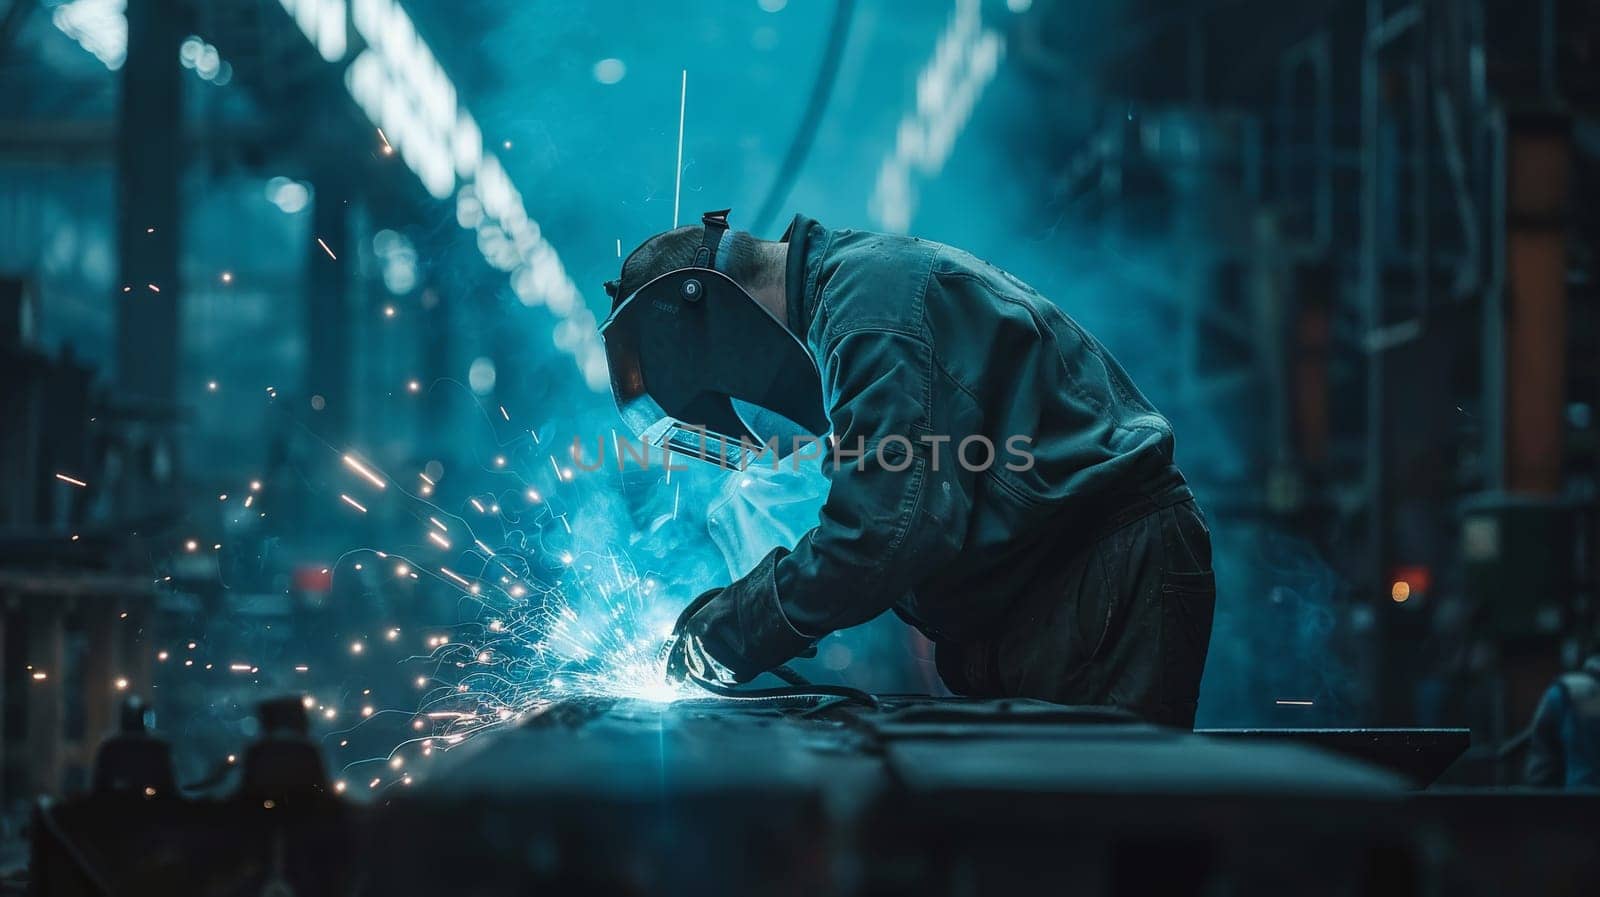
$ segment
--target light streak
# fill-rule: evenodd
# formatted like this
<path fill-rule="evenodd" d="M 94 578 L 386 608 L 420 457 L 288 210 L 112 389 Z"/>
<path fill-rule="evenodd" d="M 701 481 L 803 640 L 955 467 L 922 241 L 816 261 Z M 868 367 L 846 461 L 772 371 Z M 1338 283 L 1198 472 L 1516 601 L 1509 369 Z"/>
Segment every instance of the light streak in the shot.
<path fill-rule="evenodd" d="M 340 497 L 343 501 L 363 514 L 368 513 L 368 509 L 360 503 L 348 495 L 341 493 Z"/>
<path fill-rule="evenodd" d="M 448 568 L 441 567 L 440 572 L 447 577 L 458 583 L 463 587 L 468 587 L 472 584 L 468 580 Z"/>
<path fill-rule="evenodd" d="M 346 465 L 380 489 L 386 488 L 386 481 L 370 468 L 350 454 L 345 454 L 342 459 Z"/>
<path fill-rule="evenodd" d="M 451 543 L 438 533 L 430 531 L 427 535 L 429 539 L 443 549 L 447 550 L 451 548 Z"/>
<path fill-rule="evenodd" d="M 62 473 L 56 473 L 55 478 L 74 486 L 82 488 L 87 486 L 86 482 Z"/>
<path fill-rule="evenodd" d="M 328 245 L 321 237 L 317 237 L 316 242 L 330 258 L 337 261 L 337 257 Z"/>
<path fill-rule="evenodd" d="M 683 166 L 683 145 L 687 81 L 687 70 L 683 69 L 682 73 L 680 95 L 680 109 L 677 148 L 677 159 L 675 171 L 675 187 L 673 217 L 673 229 L 677 228 L 679 224 L 679 211 L 681 192 L 681 178 Z"/>
<path fill-rule="evenodd" d="M 1314 701 L 1307 699 L 1276 699 L 1275 704 L 1280 705 L 1303 706 L 1314 706 Z"/>
<path fill-rule="evenodd" d="M 448 532 L 448 527 L 436 517 L 433 516 L 429 516 L 429 521 L 441 531 Z"/>
<path fill-rule="evenodd" d="M 384 145 L 383 151 L 385 155 L 392 155 L 394 150 L 387 137 L 384 133 L 382 128 L 378 126 L 377 132 Z"/>

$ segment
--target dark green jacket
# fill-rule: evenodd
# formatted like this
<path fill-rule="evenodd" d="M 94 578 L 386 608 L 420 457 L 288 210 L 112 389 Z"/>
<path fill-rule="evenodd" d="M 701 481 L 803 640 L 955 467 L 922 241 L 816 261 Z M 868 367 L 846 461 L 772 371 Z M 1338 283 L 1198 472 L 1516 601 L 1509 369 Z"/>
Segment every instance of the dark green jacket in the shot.
<path fill-rule="evenodd" d="M 777 548 L 714 599 L 694 621 L 712 654 L 746 677 L 781 663 L 833 630 L 860 624 L 891 608 L 936 640 L 973 637 L 1000 614 L 1042 565 L 1064 561 L 1073 546 L 1059 544 L 1081 521 L 1112 509 L 1119 496 L 1177 482 L 1171 428 L 1106 350 L 1058 307 L 1007 273 L 955 248 L 906 236 L 829 229 L 798 215 L 788 233 L 788 321 L 818 362 L 835 444 L 845 452 L 866 449 L 859 461 L 847 453 L 821 461 L 832 482 L 817 525 L 791 550 Z M 965 465 L 956 453 L 966 439 Z M 994 448 L 991 463 L 982 440 Z"/>

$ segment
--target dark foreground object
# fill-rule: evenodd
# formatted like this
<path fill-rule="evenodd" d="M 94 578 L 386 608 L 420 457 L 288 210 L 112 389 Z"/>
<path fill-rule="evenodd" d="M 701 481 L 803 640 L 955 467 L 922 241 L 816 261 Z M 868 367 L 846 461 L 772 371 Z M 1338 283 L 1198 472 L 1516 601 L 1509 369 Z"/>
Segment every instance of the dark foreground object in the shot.
<path fill-rule="evenodd" d="M 1403 776 L 1309 745 L 1317 733 L 1201 735 L 1160 729 L 1109 712 L 1024 702 L 889 698 L 880 710 L 706 701 L 660 706 L 634 702 L 567 702 L 533 716 L 521 726 L 434 756 L 417 786 L 389 789 L 372 806 L 357 808 L 316 789 L 265 796 L 283 780 L 225 800 L 193 801 L 120 795 L 83 798 L 55 806 L 35 832 L 33 882 L 39 893 L 406 894 L 1003 894 L 1600 894 L 1600 797 L 1497 791 L 1420 792 Z"/>

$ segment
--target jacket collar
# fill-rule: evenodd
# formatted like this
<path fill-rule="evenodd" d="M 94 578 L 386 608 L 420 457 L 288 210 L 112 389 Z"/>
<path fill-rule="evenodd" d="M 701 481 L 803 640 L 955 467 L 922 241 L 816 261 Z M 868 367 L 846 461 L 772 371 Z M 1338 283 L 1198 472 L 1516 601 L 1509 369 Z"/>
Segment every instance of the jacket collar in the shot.
<path fill-rule="evenodd" d="M 816 221 L 802 214 L 797 214 L 780 240 L 788 245 L 786 279 L 787 324 L 792 333 L 804 341 L 811 322 L 815 315 L 818 289 L 817 274 L 821 257 L 827 246 L 827 230 Z"/>

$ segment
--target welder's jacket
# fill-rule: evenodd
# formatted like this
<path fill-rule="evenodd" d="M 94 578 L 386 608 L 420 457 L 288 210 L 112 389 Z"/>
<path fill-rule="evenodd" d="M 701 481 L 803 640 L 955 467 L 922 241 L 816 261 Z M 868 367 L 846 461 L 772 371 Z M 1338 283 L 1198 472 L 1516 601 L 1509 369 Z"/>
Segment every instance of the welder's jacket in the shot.
<path fill-rule="evenodd" d="M 818 364 L 838 455 L 821 459 L 831 483 L 818 523 L 790 549 L 777 548 L 714 599 L 701 619 L 711 652 L 746 677 L 781 663 L 831 631 L 860 624 L 891 608 L 938 642 L 981 636 L 1052 554 L 1059 559 L 1061 533 L 1112 513 L 1123 496 L 1184 487 L 1174 463 L 1170 423 L 1153 408 L 1110 354 L 1063 311 L 1009 274 L 955 248 L 906 236 L 829 229 L 798 215 L 788 231 L 788 325 L 803 339 Z M 969 440 L 963 465 L 955 455 L 963 440 L 982 436 L 994 447 L 992 464 L 981 441 Z"/>

